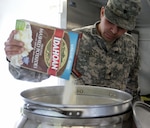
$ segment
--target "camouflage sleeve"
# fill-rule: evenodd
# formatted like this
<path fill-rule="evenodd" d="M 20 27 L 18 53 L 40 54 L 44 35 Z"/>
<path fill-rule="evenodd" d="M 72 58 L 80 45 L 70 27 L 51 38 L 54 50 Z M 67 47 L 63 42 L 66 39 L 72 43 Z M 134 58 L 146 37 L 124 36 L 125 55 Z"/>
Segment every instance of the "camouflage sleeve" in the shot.
<path fill-rule="evenodd" d="M 14 67 L 13 65 L 9 64 L 9 70 L 13 77 L 19 80 L 29 81 L 32 82 L 41 82 L 41 81 L 49 78 L 50 76 L 46 74 L 40 73 L 26 69 L 25 69 L 18 67 Z"/>

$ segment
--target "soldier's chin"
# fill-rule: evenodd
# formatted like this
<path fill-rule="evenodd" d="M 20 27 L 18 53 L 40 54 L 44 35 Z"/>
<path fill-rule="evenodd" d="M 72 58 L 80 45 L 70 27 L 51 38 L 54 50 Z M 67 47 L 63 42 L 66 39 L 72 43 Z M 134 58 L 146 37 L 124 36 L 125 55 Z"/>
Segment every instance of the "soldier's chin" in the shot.
<path fill-rule="evenodd" d="M 115 42 L 114 41 L 118 38 L 109 37 L 104 37 L 104 40 L 109 43 Z"/>
<path fill-rule="evenodd" d="M 105 40 L 107 43 L 111 43 L 115 41 L 114 39 L 109 39 L 105 38 Z"/>

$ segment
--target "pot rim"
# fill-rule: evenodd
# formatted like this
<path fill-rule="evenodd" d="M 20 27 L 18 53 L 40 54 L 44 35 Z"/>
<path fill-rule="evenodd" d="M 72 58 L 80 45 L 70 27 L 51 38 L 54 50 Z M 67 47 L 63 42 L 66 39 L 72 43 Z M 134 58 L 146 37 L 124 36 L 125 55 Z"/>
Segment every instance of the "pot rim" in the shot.
<path fill-rule="evenodd" d="M 38 92 L 43 92 L 42 91 L 42 90 L 47 91 L 48 89 L 51 90 L 62 90 L 63 88 L 63 86 L 56 86 L 40 87 L 36 88 L 28 89 L 22 92 L 21 93 L 21 97 L 22 95 L 24 102 L 25 100 L 25 106 L 28 105 L 31 107 L 25 107 L 25 109 L 32 110 L 33 110 L 32 112 L 36 110 L 36 112 L 41 112 L 42 109 L 44 109 L 44 111 L 54 111 L 60 113 L 58 114 L 62 114 L 62 112 L 67 112 L 68 113 L 72 112 L 75 113 L 75 116 L 82 117 L 97 117 L 110 116 L 120 114 L 125 112 L 131 109 L 132 103 L 132 96 L 129 94 L 123 91 L 115 89 L 110 88 L 102 87 L 89 86 L 77 85 L 77 89 L 79 89 L 79 90 L 77 94 L 82 96 L 82 95 L 86 96 L 88 94 L 90 97 L 91 95 L 91 94 L 95 96 L 99 96 L 103 95 L 100 93 L 103 93 L 110 96 L 109 97 L 109 98 L 115 97 L 115 96 L 119 98 L 125 98 L 125 100 L 121 102 L 117 103 L 109 104 L 104 104 L 98 105 L 100 104 L 85 105 L 81 105 L 55 104 L 47 103 L 39 101 L 35 101 L 34 98 L 34 97 L 38 96 Z M 39 94 L 39 98 L 40 97 L 44 95 L 40 95 L 41 93 Z M 76 115 L 79 111 L 80 115 Z M 67 116 L 68 116 L 70 117 L 71 116 L 67 114 Z M 88 92 L 90 91 L 92 90 L 93 92 Z M 48 92 L 44 94 L 47 95 Z M 64 117 L 64 114 L 61 116 Z M 94 93 L 96 91 L 98 92 Z M 79 93 L 79 92 L 83 92 L 81 93 Z M 32 95 L 36 94 L 35 95 L 35 96 Z M 127 97 L 122 97 L 125 96 Z M 60 93 L 59 95 L 61 95 Z M 33 107 L 34 105 L 34 109 Z M 114 97 L 113 96 L 114 94 Z"/>

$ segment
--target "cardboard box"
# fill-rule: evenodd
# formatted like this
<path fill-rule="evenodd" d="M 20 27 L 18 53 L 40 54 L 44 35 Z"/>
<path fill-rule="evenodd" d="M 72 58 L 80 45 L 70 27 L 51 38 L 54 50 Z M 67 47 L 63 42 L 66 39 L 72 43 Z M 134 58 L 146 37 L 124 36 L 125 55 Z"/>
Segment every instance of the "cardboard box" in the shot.
<path fill-rule="evenodd" d="M 17 40 L 23 41 L 25 44 L 25 51 L 17 56 L 12 61 L 15 65 L 20 66 L 27 69 L 43 73 L 59 77 L 64 79 L 69 80 L 72 70 L 73 63 L 76 50 L 77 43 L 79 42 L 80 38 L 80 34 L 76 32 L 70 31 L 45 25 L 30 21 L 26 20 L 16 20 L 16 30 L 18 30 L 18 33 L 13 37 Z"/>

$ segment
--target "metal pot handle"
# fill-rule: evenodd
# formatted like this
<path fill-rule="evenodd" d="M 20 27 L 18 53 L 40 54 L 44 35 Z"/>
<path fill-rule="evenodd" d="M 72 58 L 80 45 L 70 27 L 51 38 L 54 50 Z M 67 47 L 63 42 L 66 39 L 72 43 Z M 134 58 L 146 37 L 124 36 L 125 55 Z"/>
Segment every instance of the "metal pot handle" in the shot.
<path fill-rule="evenodd" d="M 63 110 L 59 108 L 51 107 L 43 106 L 32 104 L 26 104 L 25 103 L 24 108 L 31 111 L 38 110 L 39 110 L 54 111 L 64 115 L 67 116 L 72 117 L 70 118 L 74 118 L 81 117 L 83 112 L 82 111 L 70 110 L 72 111 L 68 110 Z"/>

